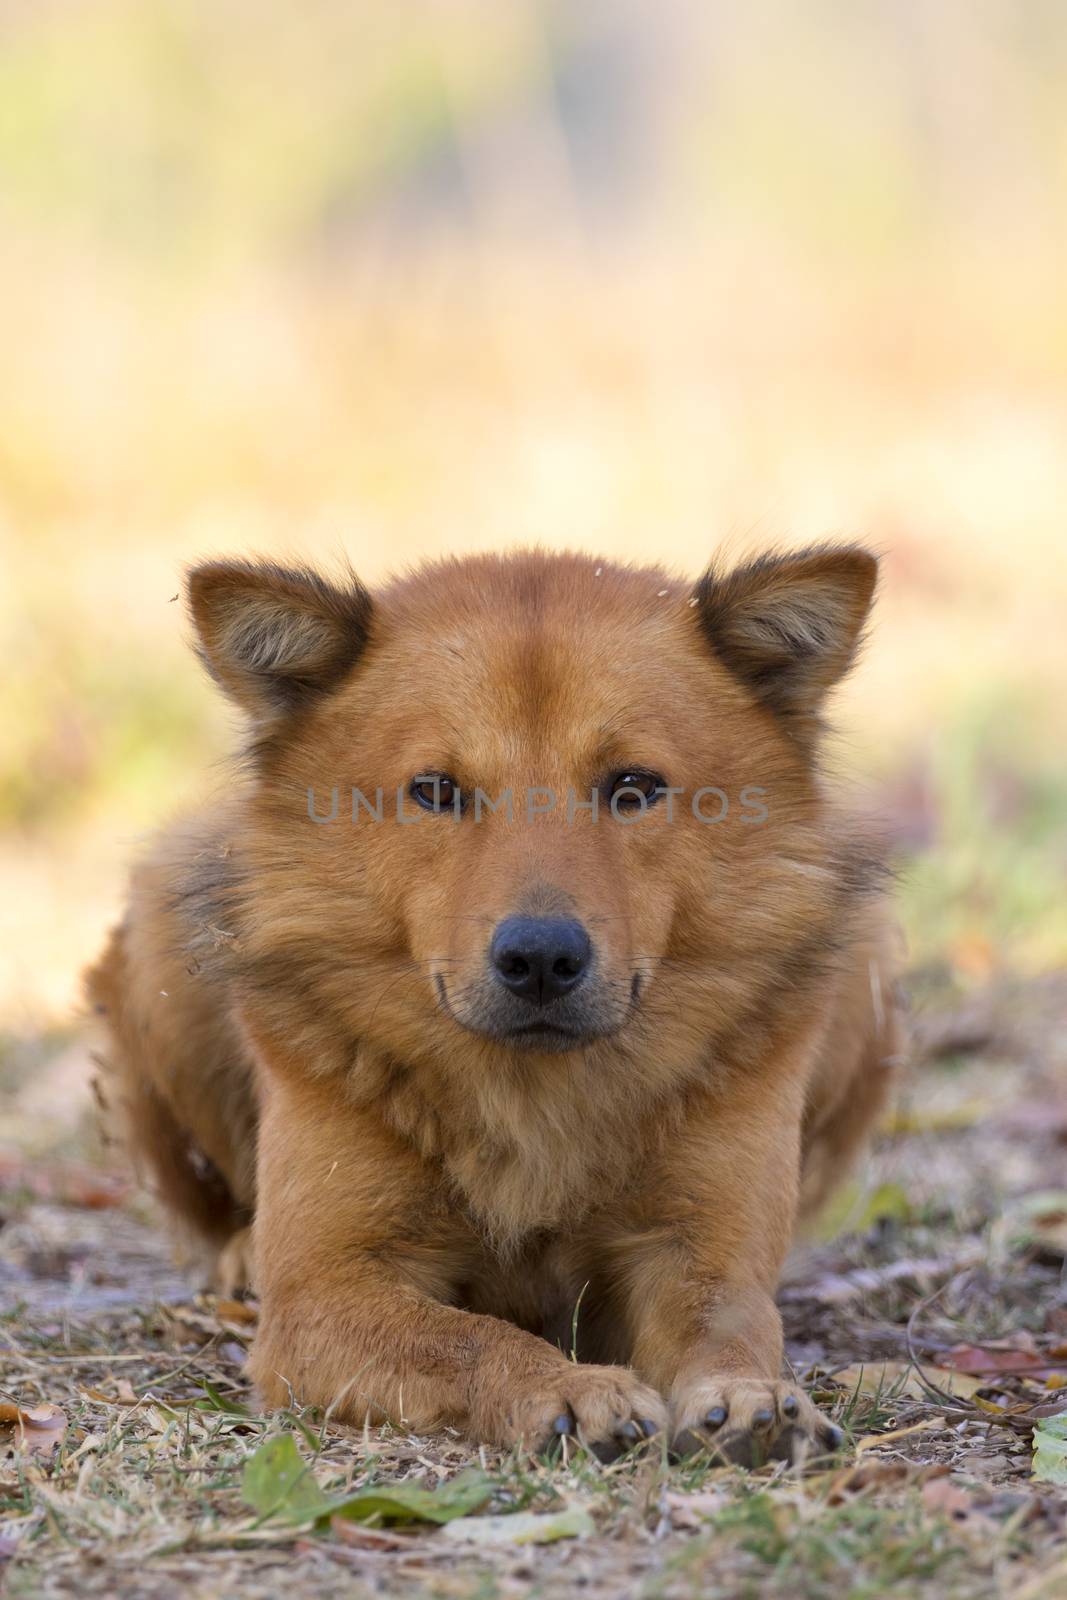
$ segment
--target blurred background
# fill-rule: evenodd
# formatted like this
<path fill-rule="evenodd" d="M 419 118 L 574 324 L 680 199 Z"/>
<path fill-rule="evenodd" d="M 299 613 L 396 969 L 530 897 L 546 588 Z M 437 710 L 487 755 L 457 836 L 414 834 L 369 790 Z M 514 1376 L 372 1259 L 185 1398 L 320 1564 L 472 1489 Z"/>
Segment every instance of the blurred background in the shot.
<path fill-rule="evenodd" d="M 393 6 L 354 0 L 6 0 L 0 11 L 0 607 L 5 683 L 1 725 L 0 1088 L 40 1074 L 65 1094 L 64 1050 L 75 1026 L 79 973 L 119 907 L 126 864 L 146 830 L 201 788 L 231 729 L 190 655 L 178 593 L 182 565 L 199 556 L 256 552 L 352 561 L 367 580 L 426 555 L 532 541 L 668 562 L 695 575 L 713 553 L 837 536 L 866 538 L 886 554 L 883 600 L 864 666 L 840 699 L 838 764 L 862 775 L 895 836 L 915 987 L 962 990 L 1067 964 L 1067 13 L 1060 0 L 665 0 L 412 0 Z M 20 1138 L 32 1139 L 38 1112 L 22 1103 Z"/>

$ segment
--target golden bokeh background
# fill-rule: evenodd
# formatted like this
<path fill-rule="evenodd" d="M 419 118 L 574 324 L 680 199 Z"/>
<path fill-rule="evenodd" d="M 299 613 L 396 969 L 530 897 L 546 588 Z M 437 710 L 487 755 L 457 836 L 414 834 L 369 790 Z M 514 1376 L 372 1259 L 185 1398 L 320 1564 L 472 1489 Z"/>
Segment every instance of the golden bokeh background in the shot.
<path fill-rule="evenodd" d="M 342 550 L 369 580 L 424 556 L 534 541 L 699 570 L 712 553 L 838 536 L 870 539 L 886 556 L 882 605 L 863 668 L 840 699 L 838 763 L 863 774 L 899 843 L 902 912 L 918 972 L 960 986 L 1067 962 L 1067 15 L 1059 0 L 810 0 L 581 0 L 301 0 L 8 0 L 0 13 L 0 618 L 5 662 L 0 748 L 1 1079 L 58 1046 L 74 1023 L 78 973 L 118 908 L 126 862 L 150 826 L 201 789 L 231 730 L 191 657 L 177 593 L 183 564 L 208 554 L 260 552 L 334 560 Z"/>

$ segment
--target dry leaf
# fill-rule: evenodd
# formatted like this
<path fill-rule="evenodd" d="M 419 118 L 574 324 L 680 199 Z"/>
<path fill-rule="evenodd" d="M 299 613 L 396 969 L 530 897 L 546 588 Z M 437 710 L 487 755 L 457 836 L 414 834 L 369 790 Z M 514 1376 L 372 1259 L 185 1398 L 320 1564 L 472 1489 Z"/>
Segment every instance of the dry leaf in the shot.
<path fill-rule="evenodd" d="M 965 1373 L 930 1364 L 917 1365 L 900 1361 L 886 1360 L 851 1366 L 834 1374 L 834 1381 L 850 1390 L 877 1395 L 890 1399 L 903 1398 L 921 1400 L 930 1399 L 929 1384 L 958 1398 L 969 1399 L 988 1382 Z"/>
<path fill-rule="evenodd" d="M 255 1324 L 258 1320 L 258 1308 L 246 1302 L 232 1299 L 220 1299 L 215 1302 L 214 1311 L 220 1321 L 227 1321 L 243 1325 Z"/>
<path fill-rule="evenodd" d="M 1019 1342 L 993 1341 L 981 1346 L 958 1344 L 942 1354 L 942 1365 L 957 1372 L 985 1378 L 987 1382 L 999 1375 L 1024 1375 L 1043 1378 L 1048 1374 L 1048 1358 L 1025 1346 L 1021 1337 Z"/>
<path fill-rule="evenodd" d="M 880 1434 L 871 1434 L 863 1437 L 856 1443 L 856 1455 L 860 1456 L 866 1451 L 883 1446 L 898 1439 L 921 1432 L 942 1427 L 940 1418 L 929 1418 L 912 1425 Z"/>
<path fill-rule="evenodd" d="M 11 1402 L 0 1402 L 0 1446 L 14 1451 L 37 1456 L 50 1456 L 60 1443 L 66 1431 L 67 1421 L 66 1414 L 56 1406 L 49 1404 L 32 1407 L 21 1407 Z"/>

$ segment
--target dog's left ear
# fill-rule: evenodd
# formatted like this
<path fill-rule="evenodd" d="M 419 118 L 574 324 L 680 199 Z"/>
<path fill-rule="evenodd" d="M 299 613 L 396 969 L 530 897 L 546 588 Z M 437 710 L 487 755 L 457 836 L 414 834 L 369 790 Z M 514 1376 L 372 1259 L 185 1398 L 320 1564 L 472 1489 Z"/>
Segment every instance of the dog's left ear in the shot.
<path fill-rule="evenodd" d="M 710 569 L 694 590 L 698 618 L 708 642 L 725 665 L 770 709 L 791 720 L 814 717 L 827 692 L 847 671 L 854 659 L 876 587 L 878 564 L 876 556 L 859 546 L 824 547 L 791 554 L 764 557 L 722 576 Z"/>

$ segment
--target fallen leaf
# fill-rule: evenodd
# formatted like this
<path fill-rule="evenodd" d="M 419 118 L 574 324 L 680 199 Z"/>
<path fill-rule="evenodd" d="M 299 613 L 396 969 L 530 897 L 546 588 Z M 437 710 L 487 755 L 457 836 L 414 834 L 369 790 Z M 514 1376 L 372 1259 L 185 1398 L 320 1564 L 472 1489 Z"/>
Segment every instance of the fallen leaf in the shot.
<path fill-rule="evenodd" d="M 173 1304 L 160 1307 L 161 1315 L 166 1319 L 179 1324 L 182 1337 L 187 1339 L 189 1330 L 203 1334 L 208 1339 L 216 1339 L 221 1328 L 217 1318 L 205 1314 L 192 1306 L 180 1304 Z"/>
<path fill-rule="evenodd" d="M 380 1520 L 387 1523 L 417 1521 L 446 1524 L 469 1515 L 483 1506 L 491 1497 L 492 1483 L 480 1472 L 465 1473 L 433 1490 L 415 1484 L 401 1483 L 377 1485 L 356 1492 L 334 1507 L 336 1515 L 358 1521 Z"/>
<path fill-rule="evenodd" d="M 930 1398 L 930 1385 L 947 1392 L 956 1398 L 969 1399 L 986 1383 L 971 1375 L 935 1365 L 888 1360 L 851 1366 L 833 1374 L 834 1381 L 852 1391 L 873 1394 L 889 1399 L 906 1398 L 921 1400 Z"/>
<path fill-rule="evenodd" d="M 257 1307 L 247 1302 L 230 1299 L 220 1299 L 215 1302 L 214 1309 L 216 1315 L 219 1319 L 243 1325 L 255 1324 L 258 1320 L 259 1312 Z"/>
<path fill-rule="evenodd" d="M 1049 1374 L 1048 1358 L 1035 1350 L 1005 1341 L 996 1341 L 982 1346 L 959 1344 L 942 1353 L 941 1364 L 957 1372 L 990 1379 L 999 1375 L 1023 1375 L 1044 1378 Z"/>
<path fill-rule="evenodd" d="M 38 1456 L 50 1456 L 59 1445 L 66 1431 L 67 1421 L 65 1413 L 56 1406 L 49 1404 L 27 1408 L 11 1402 L 0 1402 L 0 1447 L 7 1446 L 9 1452 L 18 1452 Z"/>
<path fill-rule="evenodd" d="M 310 1521 L 328 1514 L 332 1508 L 332 1503 L 313 1475 L 310 1467 L 301 1457 L 292 1434 L 285 1434 L 268 1440 L 246 1461 L 242 1475 L 242 1493 L 247 1504 L 262 1518 L 273 1516 L 289 1521 Z"/>
<path fill-rule="evenodd" d="M 291 1522 L 321 1522 L 328 1518 L 343 1518 L 356 1522 L 395 1523 L 420 1522 L 443 1524 L 480 1509 L 490 1498 L 493 1484 L 480 1472 L 465 1472 L 434 1490 L 406 1482 L 371 1486 L 355 1492 L 331 1496 L 318 1484 L 308 1463 L 302 1457 L 291 1433 L 265 1441 L 245 1463 L 241 1489 L 246 1502 L 261 1518 L 274 1517 Z"/>
<path fill-rule="evenodd" d="M 558 1512 L 538 1513 L 517 1513 L 492 1516 L 474 1516 L 450 1523 L 444 1530 L 445 1536 L 459 1542 L 487 1545 L 508 1545 L 543 1544 L 569 1538 L 582 1537 L 595 1532 L 595 1526 L 588 1512 L 573 1505 Z"/>
<path fill-rule="evenodd" d="M 857 1443 L 855 1448 L 857 1457 L 869 1450 L 882 1447 L 892 1441 L 918 1433 L 940 1428 L 942 1424 L 940 1418 L 928 1418 L 915 1424 L 884 1433 L 865 1435 Z"/>
<path fill-rule="evenodd" d="M 1035 1425 L 1033 1436 L 1032 1476 L 1040 1480 L 1067 1487 L 1067 1412 L 1062 1411 L 1042 1418 Z"/>

